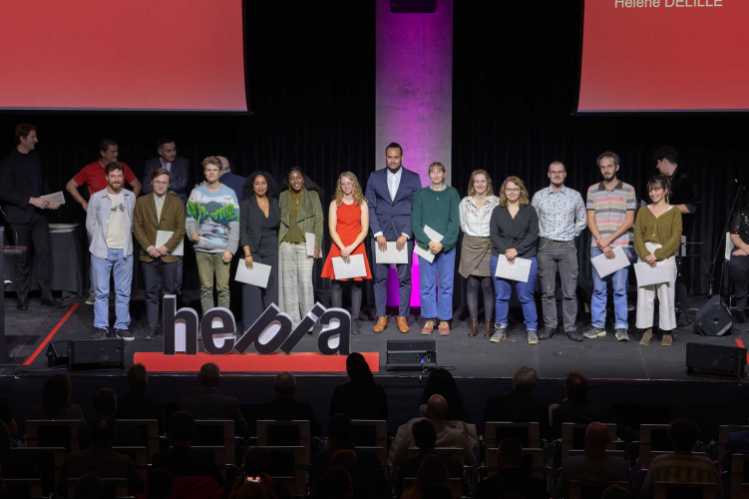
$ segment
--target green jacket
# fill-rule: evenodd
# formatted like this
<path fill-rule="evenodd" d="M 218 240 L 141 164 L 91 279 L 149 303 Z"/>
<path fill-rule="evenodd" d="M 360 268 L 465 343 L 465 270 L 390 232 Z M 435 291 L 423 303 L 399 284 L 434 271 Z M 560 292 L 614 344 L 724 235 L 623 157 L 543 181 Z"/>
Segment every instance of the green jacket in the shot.
<path fill-rule="evenodd" d="M 298 213 L 296 222 L 304 233 L 315 233 L 316 254 L 318 254 L 321 247 L 323 234 L 323 212 L 319 196 L 317 192 L 304 189 L 303 194 L 303 199 Z M 278 237 L 279 243 L 283 241 L 288 231 L 290 223 L 289 217 L 290 211 L 289 191 L 285 190 L 279 195 L 280 221 L 279 233 Z"/>

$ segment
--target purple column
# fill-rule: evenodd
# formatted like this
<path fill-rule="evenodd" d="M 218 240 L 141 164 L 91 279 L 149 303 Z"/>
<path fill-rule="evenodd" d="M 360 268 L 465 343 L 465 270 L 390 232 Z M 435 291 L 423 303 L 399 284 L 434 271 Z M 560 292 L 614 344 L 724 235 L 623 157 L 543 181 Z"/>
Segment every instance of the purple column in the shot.
<path fill-rule="evenodd" d="M 376 164 L 378 169 L 385 167 L 384 150 L 387 144 L 396 141 L 404 147 L 404 166 L 420 174 L 423 186 L 428 184 L 427 166 L 434 161 L 439 161 L 447 166 L 449 183 L 451 167 L 452 85 L 452 46 L 453 0 L 437 0 L 436 12 L 430 13 L 391 13 L 389 0 L 376 0 Z M 419 290 L 418 258 L 414 258 L 412 269 L 412 284 L 411 306 L 420 307 Z M 389 279 L 388 306 L 397 306 L 399 302 L 397 274 L 392 270 Z"/>

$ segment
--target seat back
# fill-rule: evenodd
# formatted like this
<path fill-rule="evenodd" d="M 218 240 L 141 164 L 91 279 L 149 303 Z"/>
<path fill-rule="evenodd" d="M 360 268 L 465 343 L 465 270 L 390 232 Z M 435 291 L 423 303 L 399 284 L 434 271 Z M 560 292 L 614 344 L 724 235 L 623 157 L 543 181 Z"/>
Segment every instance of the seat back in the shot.
<path fill-rule="evenodd" d="M 25 422 L 27 443 L 31 446 L 40 447 L 63 447 L 68 451 L 74 452 L 79 450 L 79 439 L 80 429 L 83 423 L 81 420 L 75 419 L 71 420 L 65 419 L 30 419 Z"/>
<path fill-rule="evenodd" d="M 749 425 L 720 425 L 718 437 L 718 459 L 721 463 L 727 454 L 727 446 L 730 434 L 737 432 L 749 432 Z"/>
<path fill-rule="evenodd" d="M 498 447 L 501 440 L 508 438 L 513 438 L 518 440 L 524 448 L 541 448 L 540 426 L 540 422 L 522 422 L 524 423 L 490 421 L 485 423 L 484 430 L 484 438 L 485 446 L 494 448 Z"/>
<path fill-rule="evenodd" d="M 257 436 L 257 442 L 259 446 L 272 446 L 293 447 L 300 446 L 304 448 L 306 453 L 305 465 L 310 464 L 311 442 L 311 426 L 309 420 L 258 420 L 256 424 Z"/>
<path fill-rule="evenodd" d="M 129 496 L 129 492 L 128 477 L 108 477 L 106 478 L 99 478 L 98 481 L 101 486 L 102 497 L 124 497 Z M 70 477 L 67 481 L 68 498 L 74 498 L 79 488 L 84 477 Z"/>
<path fill-rule="evenodd" d="M 224 449 L 224 455 L 222 465 L 235 463 L 234 427 L 236 423 L 231 419 L 197 419 L 195 422 L 195 438 L 194 442 L 199 446 L 222 446 Z"/>
<path fill-rule="evenodd" d="M 65 447 L 20 447 L 9 449 L 8 461 L 2 465 L 3 478 L 6 484 L 13 485 L 13 491 L 28 490 L 32 496 L 39 496 L 53 492 L 60 477 L 65 457 Z M 13 498 L 18 492 L 13 493 L 8 495 Z"/>
<path fill-rule="evenodd" d="M 741 453 L 735 453 L 731 455 L 729 475 L 729 487 L 730 493 L 729 497 L 733 499 L 749 499 L 749 468 L 746 467 L 749 462 L 749 456 Z"/>
<path fill-rule="evenodd" d="M 385 420 L 356 420 L 351 420 L 352 439 L 354 446 L 369 447 L 380 447 L 387 448 L 387 424 Z"/>
<path fill-rule="evenodd" d="M 587 424 L 564 422 L 562 425 L 562 436 L 561 453 L 562 462 L 575 453 L 573 451 L 584 449 L 584 440 Z M 615 450 L 617 437 L 617 428 L 615 423 L 605 423 L 608 428 L 610 442 L 607 450 Z"/>
<path fill-rule="evenodd" d="M 147 448 L 148 458 L 148 462 L 152 462 L 153 456 L 159 452 L 159 431 L 158 420 L 154 419 L 117 419 L 115 422 L 115 434 L 114 445 L 126 447 L 129 446 L 143 446 Z"/>
<path fill-rule="evenodd" d="M 301 446 L 277 446 L 259 445 L 253 447 L 263 452 L 263 455 L 267 457 L 266 470 L 276 484 L 277 483 L 292 496 L 302 496 L 306 495 L 308 474 L 307 449 Z"/>
<path fill-rule="evenodd" d="M 609 482 L 595 482 L 575 481 L 573 480 L 568 483 L 567 496 L 568 499 L 600 499 L 605 491 L 610 487 L 617 486 L 621 486 L 628 490 L 630 489 L 630 484 L 626 482 L 615 481 Z"/>
<path fill-rule="evenodd" d="M 374 446 L 355 446 L 354 449 L 358 457 L 359 456 L 366 456 L 376 460 L 379 464 L 385 468 L 387 464 L 387 451 L 384 447 Z"/>
<path fill-rule="evenodd" d="M 640 467 L 644 469 L 648 468 L 653 458 L 659 455 L 669 453 L 673 451 L 673 447 L 668 434 L 670 426 L 669 424 L 640 424 L 640 431 L 639 456 Z"/>

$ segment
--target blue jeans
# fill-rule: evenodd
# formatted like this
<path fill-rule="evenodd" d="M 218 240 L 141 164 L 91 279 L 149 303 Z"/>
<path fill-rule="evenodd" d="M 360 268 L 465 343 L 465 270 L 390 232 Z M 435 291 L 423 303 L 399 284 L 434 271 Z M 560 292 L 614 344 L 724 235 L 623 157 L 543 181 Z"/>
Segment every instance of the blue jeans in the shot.
<path fill-rule="evenodd" d="M 593 327 L 604 329 L 606 322 L 608 288 L 607 281 L 611 280 L 613 291 L 613 297 L 615 316 L 615 329 L 628 329 L 628 305 L 627 288 L 629 267 L 626 267 L 604 278 L 599 277 L 598 273 L 594 267 L 592 268 L 593 280 L 593 291 L 591 301 L 591 322 Z M 591 258 L 602 254 L 601 250 L 597 246 L 591 248 Z M 625 248 L 625 252 L 631 262 L 633 260 L 632 248 Z"/>
<path fill-rule="evenodd" d="M 531 331 L 536 331 L 538 326 L 538 317 L 534 294 L 538 270 L 537 260 L 535 256 L 531 258 L 531 267 L 527 283 L 503 279 L 494 277 L 498 260 L 497 256 L 493 255 L 490 260 L 491 272 L 494 280 L 495 296 L 495 323 L 503 327 L 507 327 L 508 321 L 509 301 L 511 297 L 513 284 L 514 285 L 523 313 L 526 330 Z"/>
<path fill-rule="evenodd" d="M 129 328 L 130 322 L 129 310 L 133 268 L 133 255 L 125 257 L 122 249 L 107 249 L 107 259 L 101 259 L 91 254 L 91 270 L 95 289 L 94 328 L 109 329 L 109 297 L 110 273 L 114 276 L 116 298 L 115 303 L 116 320 L 114 326 L 114 330 L 125 330 Z"/>
<path fill-rule="evenodd" d="M 452 319 L 453 286 L 454 278 L 455 248 L 448 251 L 437 254 L 431 264 L 423 258 L 419 259 L 421 314 L 426 319 L 437 319 L 446 321 Z"/>

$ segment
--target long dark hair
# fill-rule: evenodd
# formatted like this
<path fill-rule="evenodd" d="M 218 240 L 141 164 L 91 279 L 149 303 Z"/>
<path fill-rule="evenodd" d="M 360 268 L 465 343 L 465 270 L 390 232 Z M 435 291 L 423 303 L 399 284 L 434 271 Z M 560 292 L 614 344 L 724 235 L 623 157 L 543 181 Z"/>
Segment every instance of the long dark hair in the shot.
<path fill-rule="evenodd" d="M 250 174 L 247 181 L 246 186 L 247 198 L 254 196 L 254 182 L 258 176 L 262 176 L 266 181 L 268 186 L 267 197 L 270 198 L 276 197 L 278 191 L 278 187 L 277 183 L 268 171 L 258 170 Z"/>
<path fill-rule="evenodd" d="M 353 384 L 368 385 L 374 384 L 374 379 L 371 371 L 363 356 L 357 352 L 353 352 L 347 357 L 346 364 L 347 373 Z"/>
<path fill-rule="evenodd" d="M 462 397 L 459 391 L 455 380 L 449 371 L 443 368 L 438 368 L 431 371 L 425 384 L 421 403 L 425 404 L 430 397 L 435 394 L 440 394 L 445 398 L 448 404 L 448 419 L 453 420 L 465 420 L 465 412 Z"/>

